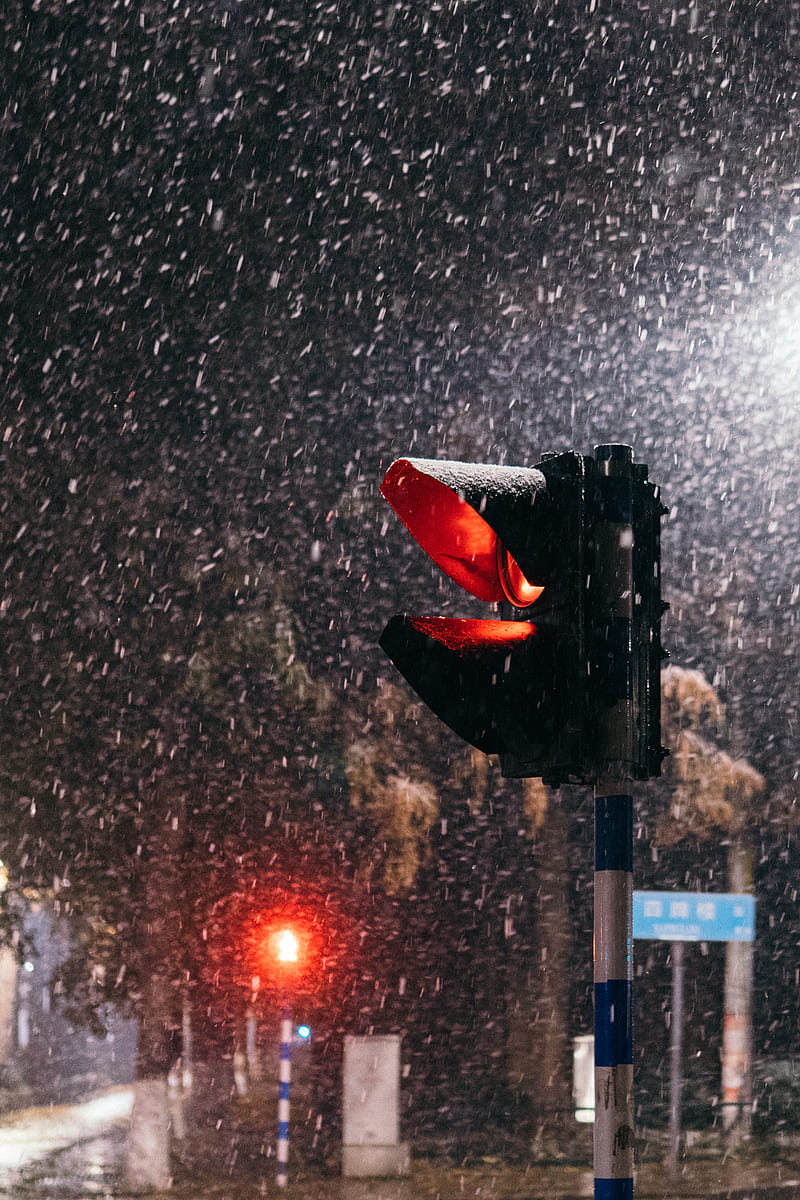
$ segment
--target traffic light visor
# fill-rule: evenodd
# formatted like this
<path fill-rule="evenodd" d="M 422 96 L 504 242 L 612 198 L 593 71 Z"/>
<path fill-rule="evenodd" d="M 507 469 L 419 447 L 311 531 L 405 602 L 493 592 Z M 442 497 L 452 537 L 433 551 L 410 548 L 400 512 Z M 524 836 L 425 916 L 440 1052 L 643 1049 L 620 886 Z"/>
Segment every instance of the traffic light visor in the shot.
<path fill-rule="evenodd" d="M 520 744 L 527 748 L 538 746 L 543 729 L 549 730 L 561 715 L 549 704 L 547 690 L 559 667 L 558 646 L 531 622 L 415 616 L 405 614 L 392 617 L 381 635 L 380 645 L 416 693 L 446 725 L 471 744 L 487 753 L 507 754 Z"/>
<path fill-rule="evenodd" d="M 538 598 L 543 589 L 528 579 L 509 548 L 490 522 L 493 510 L 511 493 L 523 493 L 531 504 L 545 485 L 543 476 L 534 469 L 496 467 L 418 459 L 400 458 L 391 465 L 383 481 L 381 492 L 422 548 L 436 564 L 458 584 L 479 599 L 491 602 L 509 600 L 518 607 L 527 607 Z"/>

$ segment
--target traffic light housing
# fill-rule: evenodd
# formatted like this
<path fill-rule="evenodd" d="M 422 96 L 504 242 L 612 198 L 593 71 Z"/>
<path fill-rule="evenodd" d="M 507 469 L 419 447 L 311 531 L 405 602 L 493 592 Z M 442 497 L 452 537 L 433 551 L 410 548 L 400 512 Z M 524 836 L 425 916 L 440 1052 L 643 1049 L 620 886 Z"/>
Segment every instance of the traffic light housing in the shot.
<path fill-rule="evenodd" d="M 417 541 L 438 566 L 469 593 L 496 606 L 497 616 L 489 620 L 401 615 L 388 622 L 379 643 L 427 705 L 464 740 L 487 753 L 499 755 L 504 775 L 542 777 L 550 784 L 596 779 L 613 757 L 633 779 L 659 773 L 661 758 L 658 697 L 661 654 L 659 623 L 661 614 L 659 530 L 662 507 L 644 466 L 633 464 L 627 447 L 599 447 L 596 459 L 570 452 L 547 456 L 533 468 L 401 458 L 390 466 L 380 490 Z M 622 547 L 629 555 L 634 584 L 621 599 L 614 594 L 616 574 L 605 561 Z M 615 716 L 632 727 L 623 746 L 613 746 Z M 630 616 L 619 613 L 629 601 Z"/>

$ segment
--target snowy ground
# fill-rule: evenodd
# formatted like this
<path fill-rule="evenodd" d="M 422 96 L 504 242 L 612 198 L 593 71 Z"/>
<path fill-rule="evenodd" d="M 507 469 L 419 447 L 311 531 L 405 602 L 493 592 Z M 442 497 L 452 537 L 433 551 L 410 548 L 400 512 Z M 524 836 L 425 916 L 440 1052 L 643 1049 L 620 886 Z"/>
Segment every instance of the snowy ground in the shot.
<path fill-rule="evenodd" d="M 19 1178 L 20 1173 L 30 1164 L 43 1160 L 58 1151 L 92 1138 L 126 1121 L 130 1114 L 132 1102 L 132 1092 L 128 1089 L 118 1089 L 84 1103 L 66 1106 L 46 1106 L 27 1109 L 5 1116 L 0 1131 L 0 1186 L 6 1186 Z"/>
<path fill-rule="evenodd" d="M 6 1115 L 0 1128 L 0 1196 L 20 1200 L 129 1200 L 119 1182 L 126 1127 L 132 1099 L 129 1089 L 117 1089 L 83 1104 L 33 1108 Z M 284 1196 L 289 1200 L 459 1200 L 582 1200 L 593 1195 L 592 1172 L 576 1167 L 506 1168 L 498 1164 L 464 1170 L 415 1161 L 412 1179 L 347 1181 L 334 1177 L 321 1178 L 296 1166 L 285 1191 L 278 1190 L 270 1160 L 261 1171 L 240 1171 L 230 1164 L 204 1178 L 179 1173 L 173 1189 L 150 1200 L 258 1200 L 266 1196 Z M 668 1181 L 659 1163 L 644 1163 L 637 1172 L 636 1200 L 688 1200 L 699 1197 L 732 1200 L 791 1200 L 800 1195 L 800 1171 L 788 1164 L 728 1160 L 724 1162 L 687 1162 L 677 1178 Z"/>

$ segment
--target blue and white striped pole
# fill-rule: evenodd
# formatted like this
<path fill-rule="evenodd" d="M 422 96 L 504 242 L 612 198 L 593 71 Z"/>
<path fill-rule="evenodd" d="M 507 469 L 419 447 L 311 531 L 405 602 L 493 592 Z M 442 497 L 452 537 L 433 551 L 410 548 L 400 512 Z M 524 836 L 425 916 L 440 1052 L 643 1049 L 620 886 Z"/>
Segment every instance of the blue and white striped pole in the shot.
<path fill-rule="evenodd" d="M 596 563 L 598 598 L 606 617 L 606 652 L 614 704 L 604 712 L 602 729 L 604 770 L 595 786 L 594 962 L 595 1017 L 595 1077 L 594 1200 L 633 1200 L 634 1115 L 633 1110 L 632 995 L 632 910 L 633 804 L 628 785 L 634 759 L 634 673 L 640 669 L 633 652 L 633 614 L 634 596 L 633 455 L 630 446 L 611 444 L 594 449 L 601 478 L 602 515 L 597 530 Z"/>
<path fill-rule="evenodd" d="M 288 1180 L 290 1097 L 291 1071 L 291 1048 L 293 1029 L 293 1020 L 291 1008 L 287 1005 L 282 1009 L 279 1075 L 277 1160 L 276 1178 L 277 1186 L 282 1188 L 287 1186 Z"/>
<path fill-rule="evenodd" d="M 626 794 L 597 794 L 595 801 L 595 874 L 594 919 L 595 1063 L 594 1200 L 633 1200 L 633 1145 L 632 968 L 632 797 Z"/>

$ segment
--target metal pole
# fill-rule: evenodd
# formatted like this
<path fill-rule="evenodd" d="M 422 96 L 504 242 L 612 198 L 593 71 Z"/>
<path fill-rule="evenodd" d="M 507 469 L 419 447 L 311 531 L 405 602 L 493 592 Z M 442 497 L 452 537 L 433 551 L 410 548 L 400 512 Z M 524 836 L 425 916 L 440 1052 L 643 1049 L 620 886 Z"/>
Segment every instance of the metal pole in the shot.
<path fill-rule="evenodd" d="M 629 446 L 605 445 L 596 447 L 601 513 L 597 526 L 596 571 L 597 600 L 606 619 L 605 642 L 607 671 L 615 703 L 604 713 L 601 729 L 604 769 L 595 786 L 595 911 L 594 916 L 595 1052 L 594 1200 L 632 1200 L 634 1135 L 633 1102 L 632 991 L 632 907 L 633 803 L 629 785 L 634 755 L 634 672 L 637 668 L 633 652 L 633 455 Z"/>
<path fill-rule="evenodd" d="M 595 950 L 594 978 L 595 994 L 595 1107 L 594 1150 L 595 1200 L 633 1200 L 633 1068 L 632 1045 L 632 798 L 628 795 L 597 795 L 595 802 L 595 905 L 594 928 Z"/>
<path fill-rule="evenodd" d="M 282 1012 L 279 1076 L 278 1123 L 277 1158 L 276 1182 L 278 1187 L 286 1187 L 288 1182 L 290 1097 L 291 1069 L 291 1048 L 293 1023 L 291 1007 L 285 1003 Z"/>
<path fill-rule="evenodd" d="M 671 945 L 672 984 L 672 1005 L 670 1031 L 670 1107 L 667 1164 L 669 1174 L 674 1175 L 677 1170 L 680 1146 L 683 1077 L 682 1058 L 683 1025 L 684 1021 L 684 943 L 674 941 Z"/>
<path fill-rule="evenodd" d="M 729 941 L 726 946 L 722 1058 L 723 1126 L 727 1134 L 729 1151 L 750 1136 L 752 1123 L 752 1003 L 753 981 L 753 942 Z M 737 831 L 732 835 L 728 853 L 728 887 L 731 892 L 753 892 L 752 851 L 742 833 Z"/>

